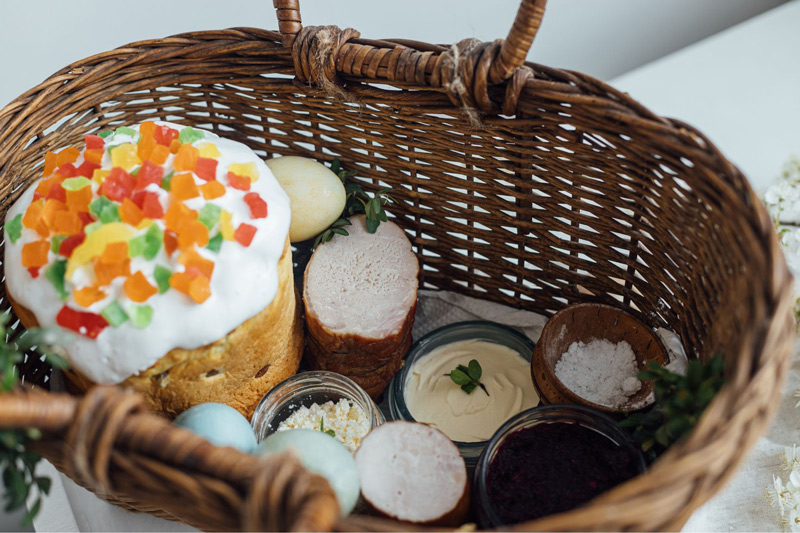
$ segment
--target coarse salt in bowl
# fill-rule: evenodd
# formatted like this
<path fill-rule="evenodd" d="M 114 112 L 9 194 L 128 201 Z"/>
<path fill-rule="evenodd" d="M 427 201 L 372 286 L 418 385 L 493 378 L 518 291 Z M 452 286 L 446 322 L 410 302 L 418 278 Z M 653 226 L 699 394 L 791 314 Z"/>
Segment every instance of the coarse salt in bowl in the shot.
<path fill-rule="evenodd" d="M 531 361 L 531 374 L 536 388 L 543 403 L 554 404 L 574 404 L 586 406 L 610 414 L 619 414 L 643 409 L 654 402 L 652 381 L 642 381 L 640 390 L 629 397 L 626 403 L 618 406 L 603 405 L 584 398 L 568 387 L 556 374 L 556 364 L 575 342 L 588 345 L 594 341 L 606 341 L 617 346 L 605 348 L 624 355 L 624 350 L 617 350 L 623 342 L 629 344 L 636 359 L 637 371 L 644 370 L 649 360 L 663 365 L 668 361 L 666 349 L 655 331 L 627 312 L 615 307 L 602 304 L 584 303 L 566 307 L 551 317 L 545 325 Z"/>

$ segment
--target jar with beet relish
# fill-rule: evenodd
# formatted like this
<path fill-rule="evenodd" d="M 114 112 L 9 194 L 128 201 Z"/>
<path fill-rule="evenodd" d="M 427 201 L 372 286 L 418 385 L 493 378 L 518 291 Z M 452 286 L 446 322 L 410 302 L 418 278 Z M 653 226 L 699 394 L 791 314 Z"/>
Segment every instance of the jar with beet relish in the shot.
<path fill-rule="evenodd" d="M 474 475 L 473 495 L 480 523 L 483 528 L 495 528 L 532 520 L 578 507 L 604 492 L 643 472 L 646 468 L 643 455 L 630 438 L 614 421 L 599 412 L 580 406 L 556 404 L 536 407 L 523 412 L 506 422 L 490 440 L 480 457 Z"/>

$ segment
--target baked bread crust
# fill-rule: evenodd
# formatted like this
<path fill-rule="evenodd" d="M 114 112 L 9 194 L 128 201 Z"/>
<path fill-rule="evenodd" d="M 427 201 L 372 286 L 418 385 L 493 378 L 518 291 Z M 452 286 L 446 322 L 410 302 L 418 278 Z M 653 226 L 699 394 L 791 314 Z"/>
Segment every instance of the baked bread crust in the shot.
<path fill-rule="evenodd" d="M 303 349 L 303 324 L 293 279 L 291 247 L 287 238 L 283 253 L 278 263 L 278 290 L 271 303 L 263 310 L 241 324 L 220 340 L 208 345 L 189 350 L 176 348 L 167 353 L 152 366 L 138 375 L 130 377 L 120 384 L 134 389 L 143 395 L 151 410 L 162 413 L 171 418 L 196 404 L 207 402 L 225 403 L 235 408 L 249 419 L 260 399 L 276 385 L 297 372 Z M 32 312 L 15 302 L 9 295 L 9 300 L 25 328 L 37 327 L 38 323 Z M 90 388 L 95 383 L 73 370 L 64 374 L 81 392 Z"/>

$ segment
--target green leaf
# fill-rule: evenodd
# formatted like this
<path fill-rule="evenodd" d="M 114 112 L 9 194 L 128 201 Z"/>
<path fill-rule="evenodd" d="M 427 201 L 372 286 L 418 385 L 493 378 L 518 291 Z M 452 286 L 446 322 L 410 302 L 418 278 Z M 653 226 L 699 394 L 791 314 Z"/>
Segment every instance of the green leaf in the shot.
<path fill-rule="evenodd" d="M 469 383 L 461 386 L 461 389 L 468 394 L 471 394 L 477 387 L 478 386 L 473 383 Z"/>
<path fill-rule="evenodd" d="M 479 381 L 482 375 L 482 369 L 478 361 L 474 359 L 469 361 L 468 368 L 468 374 L 470 378 L 475 381 Z"/>
<path fill-rule="evenodd" d="M 466 373 L 458 369 L 455 369 L 450 372 L 449 376 L 454 383 L 461 386 L 468 384 L 470 384 L 472 380 L 470 378 Z"/>
<path fill-rule="evenodd" d="M 20 526 L 25 528 L 30 527 L 33 523 L 33 519 L 37 516 L 40 511 L 42 502 L 42 498 L 37 498 L 33 505 L 31 507 L 26 513 L 20 522 Z"/>
<path fill-rule="evenodd" d="M 52 482 L 50 478 L 46 477 L 36 477 L 34 480 L 40 492 L 44 494 L 48 494 L 51 488 Z"/>
<path fill-rule="evenodd" d="M 338 227 L 336 228 L 332 228 L 331 231 L 332 233 L 344 236 L 349 236 L 349 235 L 348 231 L 342 228 Z"/>
<path fill-rule="evenodd" d="M 331 429 L 329 429 L 324 432 L 325 433 L 332 437 L 335 437 L 335 431 Z"/>
<path fill-rule="evenodd" d="M 12 243 L 16 243 L 20 238 L 23 227 L 22 221 L 23 215 L 19 214 L 6 224 L 5 228 L 5 232 L 8 237 Z"/>
<path fill-rule="evenodd" d="M 66 359 L 59 355 L 54 353 L 46 353 L 45 358 L 46 362 L 56 369 L 62 370 L 69 369 L 70 367 L 69 363 Z"/>
<path fill-rule="evenodd" d="M 366 221 L 366 227 L 367 231 L 371 234 L 374 234 L 377 230 L 378 226 L 379 228 L 380 221 L 372 218 L 367 218 Z"/>
<path fill-rule="evenodd" d="M 332 172 L 338 175 L 341 170 L 341 164 L 338 158 L 334 159 L 331 163 L 331 167 L 330 168 Z"/>
<path fill-rule="evenodd" d="M 690 360 L 687 366 L 687 370 L 686 377 L 689 388 L 696 389 L 700 384 L 703 378 L 704 370 L 703 362 L 696 360 Z"/>

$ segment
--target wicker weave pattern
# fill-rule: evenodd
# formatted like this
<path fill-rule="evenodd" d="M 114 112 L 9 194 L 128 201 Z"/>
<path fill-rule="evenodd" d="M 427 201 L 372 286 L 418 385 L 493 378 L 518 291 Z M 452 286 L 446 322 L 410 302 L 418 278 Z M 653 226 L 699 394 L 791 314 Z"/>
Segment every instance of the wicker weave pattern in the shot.
<path fill-rule="evenodd" d="M 302 28 L 294 0 L 276 0 L 282 33 L 248 29 L 202 32 L 134 44 L 89 58 L 66 68 L 0 111 L 0 192 L 3 213 L 37 175 L 45 150 L 78 143 L 85 133 L 155 118 L 203 127 L 246 144 L 265 157 L 289 153 L 329 161 L 337 157 L 372 190 L 390 185 L 399 204 L 390 211 L 412 240 L 422 264 L 422 287 L 455 291 L 547 314 L 574 302 L 593 301 L 622 306 L 652 326 L 667 326 L 680 334 L 690 353 L 701 358 L 722 351 L 728 360 L 729 382 L 688 440 L 676 446 L 646 474 L 610 492 L 583 509 L 520 526 L 532 530 L 676 529 L 723 484 L 771 419 L 786 371 L 792 333 L 790 277 L 768 218 L 743 176 L 699 132 L 680 122 L 658 117 L 625 95 L 586 75 L 530 64 L 515 68 L 533 21 L 541 17 L 539 2 L 525 2 L 520 10 L 524 36 L 512 31 L 507 41 L 516 44 L 463 42 L 450 48 L 406 41 L 361 40 L 353 29 Z M 256 476 L 254 461 L 229 456 L 131 407 L 108 415 L 119 431 L 97 430 L 98 462 L 82 467 L 67 443 L 81 432 L 75 406 L 55 408 L 53 400 L 27 397 L 2 400 L 0 423 L 44 426 L 52 437 L 42 444 L 49 457 L 88 486 L 119 503 L 209 529 L 327 527 L 336 516 L 328 491 L 307 489 L 299 469 L 272 465 Z M 353 517 L 338 527 L 393 529 L 390 523 Z M 32 360 L 25 369 L 29 381 L 45 374 Z M 189 494 L 194 506 L 183 509 Z"/>

